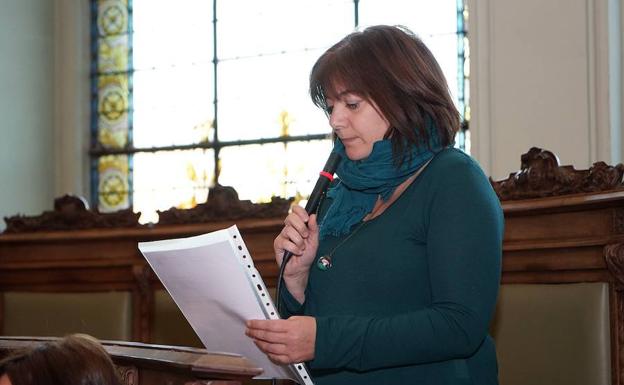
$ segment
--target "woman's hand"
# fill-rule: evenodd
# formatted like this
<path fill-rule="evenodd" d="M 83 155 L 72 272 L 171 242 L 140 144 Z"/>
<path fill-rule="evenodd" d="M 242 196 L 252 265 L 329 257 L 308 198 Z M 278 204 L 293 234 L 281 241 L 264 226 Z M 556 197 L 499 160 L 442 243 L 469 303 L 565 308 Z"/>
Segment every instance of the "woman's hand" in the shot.
<path fill-rule="evenodd" d="M 310 267 L 314 260 L 318 246 L 318 237 L 319 231 L 315 214 L 308 215 L 302 207 L 296 205 L 292 207 L 292 211 L 286 218 L 284 222 L 285 226 L 280 233 L 274 240 L 274 245 L 275 257 L 278 264 L 281 265 L 284 252 L 285 250 L 292 252 L 293 256 L 288 263 L 284 272 L 284 281 L 290 293 L 302 304 L 305 299 L 305 290 L 307 283 Z"/>
<path fill-rule="evenodd" d="M 247 321 L 247 326 L 246 335 L 252 338 L 257 347 L 266 354 L 272 362 L 281 365 L 308 361 L 314 358 L 316 331 L 316 322 L 315 318 L 307 316 L 294 316 L 284 320 L 251 320 Z"/>

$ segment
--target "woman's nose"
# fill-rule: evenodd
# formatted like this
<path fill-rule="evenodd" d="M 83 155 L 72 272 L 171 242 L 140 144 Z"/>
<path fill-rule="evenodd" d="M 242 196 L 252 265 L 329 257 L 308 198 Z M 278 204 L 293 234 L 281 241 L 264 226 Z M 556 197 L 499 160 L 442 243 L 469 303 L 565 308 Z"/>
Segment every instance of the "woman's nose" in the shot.
<path fill-rule="evenodd" d="M 335 130 L 342 128 L 344 124 L 344 115 L 342 111 L 338 106 L 334 106 L 331 113 L 329 117 L 329 122 L 331 127 Z"/>

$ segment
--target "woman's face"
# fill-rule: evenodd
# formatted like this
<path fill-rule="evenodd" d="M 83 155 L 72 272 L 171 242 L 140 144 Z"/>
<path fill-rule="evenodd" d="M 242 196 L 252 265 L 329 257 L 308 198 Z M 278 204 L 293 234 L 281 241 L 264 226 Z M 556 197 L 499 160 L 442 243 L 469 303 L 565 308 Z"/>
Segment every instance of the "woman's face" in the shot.
<path fill-rule="evenodd" d="M 336 98 L 327 98 L 326 102 L 328 108 L 329 122 L 335 133 L 344 145 L 346 154 L 350 160 L 360 160 L 369 156 L 375 142 L 382 140 L 389 128 L 389 124 L 385 117 L 378 112 L 378 108 L 372 101 L 368 101 L 362 97 L 356 94 L 343 89 L 338 89 L 339 92 Z"/>

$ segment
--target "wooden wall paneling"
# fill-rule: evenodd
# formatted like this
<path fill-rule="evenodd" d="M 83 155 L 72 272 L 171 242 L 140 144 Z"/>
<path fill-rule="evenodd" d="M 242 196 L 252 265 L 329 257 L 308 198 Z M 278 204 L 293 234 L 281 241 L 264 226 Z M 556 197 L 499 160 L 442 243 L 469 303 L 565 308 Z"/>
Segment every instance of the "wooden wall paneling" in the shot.
<path fill-rule="evenodd" d="M 133 273 L 136 281 L 136 286 L 133 290 L 133 301 L 136 301 L 133 306 L 133 334 L 134 340 L 147 343 L 150 342 L 151 332 L 151 326 L 153 322 L 154 304 L 154 294 L 151 281 L 154 275 L 149 267 L 145 264 L 137 264 L 133 266 Z"/>
<path fill-rule="evenodd" d="M 612 368 L 614 384 L 619 385 L 624 385 L 624 243 L 606 245 L 604 254 L 606 263 L 614 279 L 610 291 L 611 301 L 610 305 L 611 309 L 611 330 L 614 335 L 612 335 Z"/>

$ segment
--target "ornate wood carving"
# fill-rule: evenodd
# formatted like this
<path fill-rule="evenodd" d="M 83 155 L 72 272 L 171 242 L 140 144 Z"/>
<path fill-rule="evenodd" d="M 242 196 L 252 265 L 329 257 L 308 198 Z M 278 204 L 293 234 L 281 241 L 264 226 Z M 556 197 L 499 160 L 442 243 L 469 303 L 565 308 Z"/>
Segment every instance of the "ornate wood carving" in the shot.
<path fill-rule="evenodd" d="M 18 215 L 4 218 L 7 225 L 5 232 L 10 233 L 35 232 L 38 231 L 62 231 L 95 228 L 136 227 L 140 226 L 138 222 L 139 213 L 134 213 L 129 209 L 111 213 L 101 213 L 89 209 L 88 204 L 84 198 L 74 196 L 66 195 L 54 200 L 54 211 L 46 211 L 40 215 L 36 216 L 28 216 Z"/>
<path fill-rule="evenodd" d="M 609 270 L 616 280 L 612 289 L 611 294 L 614 298 L 612 300 L 612 314 L 611 316 L 613 339 L 616 344 L 612 349 L 613 354 L 612 361 L 614 366 L 613 371 L 614 378 L 613 383 L 619 385 L 624 385 L 624 303 L 624 243 L 618 243 L 616 244 L 606 245 L 604 249 L 604 254 L 606 263 Z"/>
<path fill-rule="evenodd" d="M 229 220 L 235 220 L 243 218 L 269 218 L 282 217 L 286 216 L 292 200 L 277 197 L 273 197 L 271 203 L 261 204 L 254 204 L 247 200 L 239 200 L 237 192 L 232 187 L 217 185 L 209 190 L 208 201 L 203 204 L 199 204 L 192 209 L 182 209 L 172 208 L 166 211 L 158 212 L 159 218 L 158 225 L 182 224 Z"/>
<path fill-rule="evenodd" d="M 613 228 L 615 233 L 618 234 L 624 233 L 624 208 L 615 208 L 613 211 Z"/>
<path fill-rule="evenodd" d="M 624 173 L 624 165 L 610 166 L 603 162 L 597 162 L 588 170 L 577 170 L 570 166 L 560 166 L 558 158 L 552 152 L 534 147 L 521 156 L 521 170 L 511 174 L 507 179 L 499 181 L 490 181 L 500 200 L 514 200 L 556 196 L 570 194 L 603 191 L 623 187 L 622 180 Z"/>
<path fill-rule="evenodd" d="M 122 366 L 116 365 L 116 369 L 123 384 L 128 385 L 139 385 L 139 371 L 136 367 L 132 366 Z"/>
<path fill-rule="evenodd" d="M 606 245 L 604 249 L 604 254 L 606 263 L 609 270 L 616 280 L 618 285 L 618 290 L 624 290 L 624 243 L 618 243 L 616 244 Z"/>
<path fill-rule="evenodd" d="M 141 294 L 146 294 L 150 292 L 150 280 L 153 276 L 151 269 L 146 265 L 134 265 L 132 271 L 137 283 Z"/>
<path fill-rule="evenodd" d="M 135 335 L 139 335 L 139 340 L 146 342 L 150 341 L 151 333 L 151 326 L 153 319 L 153 305 L 154 299 L 150 281 L 154 276 L 152 270 L 146 265 L 135 265 L 132 269 L 133 275 L 137 283 L 138 288 L 138 292 L 135 297 L 138 302 L 136 306 L 135 313 L 138 329 L 134 331 Z"/>
<path fill-rule="evenodd" d="M 618 366 L 614 373 L 615 377 L 619 375 L 619 378 L 614 380 L 614 384 L 620 385 L 624 385 L 624 313 L 624 287 L 620 287 L 620 290 L 616 290 L 616 298 L 617 306 L 616 304 L 617 312 L 616 317 L 617 327 L 615 332 L 617 333 L 617 351 L 615 354 L 615 359 L 618 360 Z"/>
<path fill-rule="evenodd" d="M 53 211 L 47 211 L 37 216 L 26 216 L 18 215 L 4 218 L 7 225 L 5 233 L 19 233 L 43 231 L 58 231 L 77 230 L 95 228 L 116 228 L 142 227 L 138 221 L 141 213 L 135 213 L 130 209 L 120 211 L 112 213 L 102 213 L 89 209 L 87 201 L 80 197 L 66 195 L 55 200 Z M 219 221 L 236 220 L 243 218 L 280 218 L 286 216 L 292 200 L 274 197 L 270 203 L 255 204 L 248 200 L 239 200 L 237 192 L 231 187 L 217 185 L 209 190 L 209 197 L 206 203 L 198 205 L 191 209 L 184 209 L 172 208 L 159 213 L 159 222 L 155 226 L 166 225 L 200 223 Z"/>

